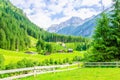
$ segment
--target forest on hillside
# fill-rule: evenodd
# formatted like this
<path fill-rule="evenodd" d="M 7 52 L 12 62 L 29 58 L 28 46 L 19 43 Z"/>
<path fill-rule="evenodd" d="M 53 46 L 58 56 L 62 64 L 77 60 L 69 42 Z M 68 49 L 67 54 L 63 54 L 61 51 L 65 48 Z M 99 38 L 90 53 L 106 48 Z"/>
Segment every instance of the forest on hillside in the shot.
<path fill-rule="evenodd" d="M 29 37 L 27 36 L 31 36 L 37 39 L 41 39 L 48 42 L 55 42 L 59 41 L 64 42 L 84 42 L 85 40 L 85 38 L 80 37 L 68 36 L 60 35 L 53 33 L 49 33 L 40 28 L 34 24 L 26 17 L 25 13 L 23 13 L 23 11 L 17 8 L 11 4 L 9 0 L 1 0 L 0 5 L 0 48 L 4 49 L 15 50 L 25 50 L 30 47 L 31 42 L 30 41 Z"/>

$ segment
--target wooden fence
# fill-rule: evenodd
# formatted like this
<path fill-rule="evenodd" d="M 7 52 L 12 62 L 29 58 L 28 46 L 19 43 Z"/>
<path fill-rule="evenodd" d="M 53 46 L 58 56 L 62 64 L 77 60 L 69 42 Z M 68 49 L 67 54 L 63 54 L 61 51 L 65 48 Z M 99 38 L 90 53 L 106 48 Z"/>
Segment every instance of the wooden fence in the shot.
<path fill-rule="evenodd" d="M 24 72 L 24 75 L 23 73 L 18 75 L 13 75 L 15 76 L 0 79 L 1 80 L 11 80 L 25 77 L 29 76 L 33 76 L 34 74 L 34 77 L 38 74 L 52 73 L 53 71 L 53 73 L 58 72 L 72 70 L 76 69 L 82 66 L 80 65 L 82 64 L 84 68 L 85 67 L 120 67 L 120 62 L 83 62 L 83 63 L 79 64 L 81 63 L 75 63 L 70 65 L 70 64 L 63 65 L 59 65 L 47 66 L 39 66 L 26 68 L 16 69 L 8 70 L 4 70 L 0 71 L 0 75 L 3 74 L 7 74 L 18 73 L 16 72 L 20 73 L 18 72 Z"/>
<path fill-rule="evenodd" d="M 73 64 L 69 65 L 71 64 L 61 65 L 46 66 L 39 66 L 26 68 L 16 69 L 8 70 L 4 70 L 0 71 L 0 75 L 3 74 L 9 74 L 19 72 L 24 72 L 24 75 L 23 73 L 18 75 L 13 75 L 15 76 L 0 79 L 1 80 L 11 80 L 25 77 L 34 75 L 35 76 L 38 74 L 50 73 L 53 72 L 53 73 L 58 72 L 72 70 L 76 69 L 81 66 L 80 65 L 79 63 L 75 63 Z"/>
<path fill-rule="evenodd" d="M 120 67 L 120 62 L 84 62 L 84 67 Z"/>

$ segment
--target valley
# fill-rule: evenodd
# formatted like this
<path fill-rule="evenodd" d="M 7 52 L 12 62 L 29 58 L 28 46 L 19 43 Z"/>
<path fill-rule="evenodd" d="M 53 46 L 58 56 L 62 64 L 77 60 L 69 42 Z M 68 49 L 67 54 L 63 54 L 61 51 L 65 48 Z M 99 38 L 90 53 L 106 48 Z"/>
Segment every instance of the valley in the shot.
<path fill-rule="evenodd" d="M 97 1 L 94 6 L 93 3 L 89 3 L 93 6 L 87 5 L 86 6 L 80 5 L 73 5 L 63 4 L 58 0 L 58 2 L 50 0 L 46 0 L 42 2 L 38 0 L 32 1 L 22 0 L 21 4 L 19 1 L 15 2 L 15 0 L 0 0 L 0 80 L 4 80 L 3 78 L 25 75 L 29 75 L 29 78 L 25 76 L 22 78 L 14 78 L 17 80 L 74 80 L 119 80 L 120 72 L 119 67 L 120 69 L 120 14 L 120 0 L 112 1 L 106 8 L 104 0 Z M 66 70 L 62 72 L 55 72 L 55 70 L 63 70 L 65 65 L 71 65 L 75 63 L 75 66 L 65 67 Z M 51 71 L 51 73 L 36 75 L 37 71 L 42 73 L 43 72 Z M 93 15 L 88 15 L 88 12 L 84 12 L 83 8 L 90 9 L 90 13 Z M 51 24 L 53 25 L 46 30 L 43 30 L 49 25 Z M 61 7 L 59 6 L 63 6 L 60 12 L 57 8 Z M 80 18 L 81 15 L 84 15 L 84 19 Z M 67 0 L 69 4 L 73 4 L 74 0 L 71 3 Z M 72 7 L 71 13 L 68 10 Z M 43 23 L 42 24 L 39 18 L 41 18 Z M 38 23 L 44 25 L 42 26 L 38 25 Z M 20 70 L 20 72 L 15 71 L 13 70 Z M 55 67 L 53 66 L 63 66 L 61 67 Z M 40 69 L 36 70 L 38 66 Z M 75 67 L 74 71 L 71 69 Z M 30 73 L 34 75 L 34 76 L 28 74 Z M 80 0 L 76 3 L 80 3 Z M 81 3 L 85 0 L 81 0 Z M 63 5 L 57 5 L 61 3 Z M 78 17 L 78 13 L 81 14 Z M 72 71 L 68 71 L 69 68 Z M 66 12 L 66 8 L 67 10 L 69 13 Z M 70 6 L 70 8 L 66 7 Z M 57 7 L 52 6 L 58 6 Z"/>

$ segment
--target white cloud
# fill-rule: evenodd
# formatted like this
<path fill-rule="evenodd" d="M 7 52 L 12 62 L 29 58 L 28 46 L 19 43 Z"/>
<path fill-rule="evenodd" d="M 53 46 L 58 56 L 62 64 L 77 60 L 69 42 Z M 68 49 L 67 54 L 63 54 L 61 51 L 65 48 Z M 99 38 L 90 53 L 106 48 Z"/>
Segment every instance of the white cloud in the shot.
<path fill-rule="evenodd" d="M 101 0 L 84 0 L 81 5 L 84 6 L 91 6 L 96 5 L 100 5 L 99 2 Z"/>
<path fill-rule="evenodd" d="M 82 9 L 80 9 L 79 12 L 80 13 L 82 14 L 77 15 L 83 19 L 91 17 L 94 15 L 98 14 L 100 12 L 96 12 L 92 9 L 84 8 Z M 83 16 L 84 16 L 84 17 L 83 18 Z"/>
<path fill-rule="evenodd" d="M 13 4 L 18 5 L 19 5 L 20 2 L 21 6 L 24 2 L 24 0 L 10 0 Z"/>
<path fill-rule="evenodd" d="M 69 19 L 70 18 L 72 17 L 69 16 L 64 17 L 59 19 L 54 19 L 53 21 L 54 23 L 52 24 L 58 24 Z"/>
<path fill-rule="evenodd" d="M 51 18 L 50 18 L 42 13 L 37 13 L 37 14 L 29 16 L 28 17 L 30 20 L 41 27 L 44 26 L 44 28 L 50 27 L 48 26 L 51 25 L 52 22 L 50 21 L 52 21 Z M 39 16 L 40 16 L 40 17 L 39 18 Z"/>
<path fill-rule="evenodd" d="M 105 7 L 111 6 L 112 2 L 112 0 L 103 0 L 103 3 Z"/>
<path fill-rule="evenodd" d="M 24 12 L 29 15 L 31 12 L 32 14 L 32 10 L 28 8 L 29 9 L 24 9 Z"/>
<path fill-rule="evenodd" d="M 30 20 L 39 26 L 43 28 L 47 28 L 48 27 L 52 24 L 54 24 L 62 22 L 68 19 L 73 16 L 75 16 L 79 17 L 83 19 L 90 17 L 94 15 L 97 15 L 100 11 L 101 10 L 97 9 L 99 11 L 96 11 L 96 7 L 101 7 L 101 4 L 98 2 L 101 0 L 10 0 L 13 4 L 22 9 L 23 9 L 23 10 L 27 15 Z M 113 0 L 103 0 L 103 2 L 105 6 L 106 7 L 110 6 L 112 1 Z M 53 16 L 55 17 L 59 17 L 60 18 L 56 18 L 52 19 L 53 15 L 55 15 L 57 16 Z M 61 15 L 63 15 L 61 18 L 60 15 L 57 15 L 58 14 L 62 13 Z M 81 8 L 82 7 L 84 8 Z"/>

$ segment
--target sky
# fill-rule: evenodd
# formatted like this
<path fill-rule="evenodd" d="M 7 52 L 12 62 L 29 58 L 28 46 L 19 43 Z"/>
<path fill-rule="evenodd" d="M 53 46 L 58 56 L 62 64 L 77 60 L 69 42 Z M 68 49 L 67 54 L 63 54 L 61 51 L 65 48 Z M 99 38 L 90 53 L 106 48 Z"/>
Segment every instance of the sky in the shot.
<path fill-rule="evenodd" d="M 44 29 L 46 29 L 52 25 L 53 24 L 58 24 L 67 20 L 72 17 L 80 17 L 81 19 L 85 19 L 91 17 L 100 13 L 103 9 L 101 4 L 101 0 L 10 0 L 15 6 L 23 10 L 23 11 L 31 21 L 40 27 Z M 105 8 L 109 7 L 112 3 L 112 0 L 102 0 L 102 2 Z"/>

